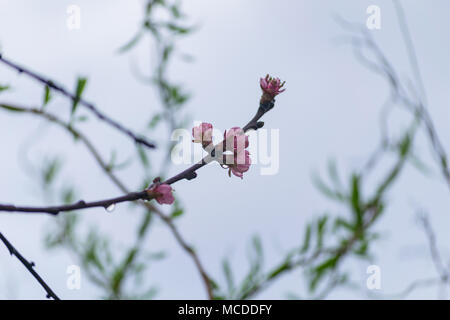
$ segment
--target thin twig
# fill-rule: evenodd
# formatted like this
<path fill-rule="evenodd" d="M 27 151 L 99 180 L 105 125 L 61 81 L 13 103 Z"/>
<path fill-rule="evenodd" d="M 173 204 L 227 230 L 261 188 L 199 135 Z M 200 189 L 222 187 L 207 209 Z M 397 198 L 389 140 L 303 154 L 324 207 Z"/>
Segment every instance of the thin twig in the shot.
<path fill-rule="evenodd" d="M 45 290 L 47 294 L 47 298 L 52 298 L 55 300 L 60 300 L 59 298 L 48 285 L 34 269 L 35 264 L 32 262 L 30 262 L 21 255 L 18 251 L 7 239 L 0 231 L 0 240 L 4 243 L 11 255 L 14 255 L 26 268 Z"/>
<path fill-rule="evenodd" d="M 117 197 L 89 202 L 82 200 L 72 204 L 55 206 L 42 207 L 18 206 L 11 204 L 0 204 L 0 211 L 11 212 L 19 212 L 32 214 L 35 213 L 47 213 L 53 215 L 57 215 L 61 212 L 100 207 L 107 208 L 118 203 L 140 200 L 151 200 L 147 191 L 151 186 L 143 191 L 128 193 L 124 195 Z M 196 178 L 196 171 L 215 159 L 214 148 L 212 152 L 201 160 L 201 161 L 178 174 L 161 183 L 165 184 L 172 184 L 184 179 L 190 180 Z M 244 132 L 247 132 L 248 130 L 261 128 L 265 123 L 258 121 L 265 113 L 272 109 L 274 105 L 274 101 L 268 102 L 270 103 L 261 104 L 256 114 L 243 128 Z M 0 107 L 7 109 L 14 109 L 19 110 L 24 108 L 17 107 L 6 104 L 0 103 Z M 219 145 L 223 143 L 222 141 Z"/>
<path fill-rule="evenodd" d="M 434 152 L 438 159 L 442 174 L 449 188 L 450 188 L 450 169 L 448 166 L 448 159 L 446 151 L 438 135 L 427 106 L 428 105 L 425 87 L 422 78 L 416 52 L 414 46 L 409 30 L 405 15 L 404 10 L 400 2 L 396 0 L 394 4 L 397 14 L 400 27 L 408 54 L 408 58 L 410 62 L 413 73 L 421 94 L 421 98 L 419 102 L 416 106 L 416 111 L 422 115 L 422 119 L 425 125 L 428 136 L 433 148 Z"/>

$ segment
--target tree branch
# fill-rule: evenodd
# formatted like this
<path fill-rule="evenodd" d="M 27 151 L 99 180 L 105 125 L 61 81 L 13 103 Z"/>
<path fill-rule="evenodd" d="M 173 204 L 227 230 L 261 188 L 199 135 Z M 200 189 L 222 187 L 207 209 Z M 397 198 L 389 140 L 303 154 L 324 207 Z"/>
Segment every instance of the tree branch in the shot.
<path fill-rule="evenodd" d="M 55 300 L 60 300 L 59 298 L 48 285 L 40 276 L 34 269 L 35 264 L 32 262 L 30 262 L 22 256 L 12 244 L 8 241 L 4 235 L 0 232 L 0 240 L 4 243 L 11 255 L 14 255 L 26 268 L 45 290 L 47 294 L 47 298 L 52 298 Z"/>
<path fill-rule="evenodd" d="M 112 205 L 119 203 L 140 200 L 151 200 L 147 192 L 153 185 L 144 190 L 139 192 L 132 192 L 118 197 L 95 201 L 89 202 L 82 200 L 72 204 L 55 206 L 41 207 L 18 206 L 10 204 L 0 204 L 0 211 L 9 212 L 36 213 L 47 213 L 53 215 L 57 215 L 61 212 L 100 207 L 106 209 Z M 181 180 L 185 179 L 189 180 L 193 179 L 197 176 L 196 171 L 215 159 L 217 155 L 213 154 L 217 146 L 211 151 L 212 152 L 201 160 L 201 161 L 169 179 L 161 183 L 170 185 Z M 250 130 L 261 128 L 265 123 L 258 121 L 264 114 L 273 108 L 274 104 L 274 100 L 267 103 L 262 103 L 254 117 L 243 127 L 244 133 Z M 25 111 L 26 109 L 14 106 L 8 104 L 0 103 L 0 107 L 7 109 L 18 111 Z M 41 111 L 34 109 L 33 113 L 43 113 Z M 224 141 L 218 144 L 219 145 L 224 144 Z"/>

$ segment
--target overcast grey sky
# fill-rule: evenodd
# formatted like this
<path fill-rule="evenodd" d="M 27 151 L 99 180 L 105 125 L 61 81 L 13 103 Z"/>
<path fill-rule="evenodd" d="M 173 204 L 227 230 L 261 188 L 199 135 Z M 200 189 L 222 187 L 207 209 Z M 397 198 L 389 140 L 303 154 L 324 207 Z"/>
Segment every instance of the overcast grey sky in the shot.
<path fill-rule="evenodd" d="M 188 0 L 183 6 L 191 21 L 200 25 L 196 32 L 182 41 L 181 52 L 195 56 L 193 63 L 177 62 L 171 70 L 173 78 L 185 84 L 193 95 L 186 108 L 194 120 L 211 122 L 220 129 L 244 124 L 255 112 L 260 94 L 258 79 L 268 73 L 286 80 L 287 91 L 278 97 L 275 109 L 264 117 L 267 129 L 280 129 L 280 171 L 274 175 L 260 175 L 258 166 L 252 167 L 243 180 L 227 177 L 226 172 L 214 164 L 200 171 L 196 180 L 175 184 L 176 194 L 187 208 L 187 213 L 178 223 L 185 236 L 194 244 L 208 269 L 214 275 L 219 274 L 223 256 L 229 256 L 238 276 L 246 271 L 247 262 L 245 253 L 251 236 L 257 233 L 262 236 L 266 250 L 266 264 L 269 268 L 287 250 L 300 243 L 303 227 L 312 217 L 335 207 L 316 190 L 311 181 L 312 171 L 325 171 L 328 158 L 334 158 L 345 173 L 361 165 L 379 140 L 378 114 L 389 90 L 382 78 L 368 71 L 356 61 L 349 46 L 338 46 L 334 40 L 345 33 L 332 17 L 337 14 L 350 21 L 364 24 L 367 18 L 366 7 L 375 4 L 381 8 L 381 30 L 370 31 L 405 77 L 411 73 L 391 1 L 235 0 Z M 46 1 L 0 0 L 0 45 L 5 56 L 72 87 L 78 74 L 89 77 L 86 97 L 109 115 L 138 131 L 146 126 L 144 112 L 154 112 L 158 109 L 156 93 L 133 77 L 130 66 L 136 62 L 145 73 L 150 69 L 150 51 L 148 43 L 144 42 L 129 54 L 119 55 L 116 50 L 136 32 L 142 17 L 143 1 Z M 382 293 L 399 292 L 412 281 L 435 275 L 424 236 L 414 219 L 415 208 L 423 207 L 429 210 L 444 258 L 449 258 L 450 198 L 445 184 L 438 178 L 428 178 L 408 167 L 391 193 L 389 210 L 376 226 L 383 236 L 374 247 L 375 260 L 382 270 Z M 42 194 L 19 160 L 23 144 L 35 137 L 37 130 L 45 127 L 45 134 L 33 144 L 27 157 L 38 165 L 46 156 L 64 154 L 65 166 L 63 177 L 78 187 L 84 199 L 98 199 L 118 195 L 119 191 L 109 183 L 81 145 L 72 145 L 72 138 L 31 117 L 16 116 L 0 112 L 0 142 L 3 152 L 0 162 L 0 203 L 45 204 Z M 450 44 L 445 33 L 450 27 L 448 16 L 450 4 L 447 0 L 424 1 L 403 1 L 417 52 L 430 105 L 430 111 L 445 147 L 450 150 L 450 130 L 448 126 L 450 91 Z M 84 281 L 79 292 L 66 289 L 66 266 L 77 263 L 64 251 L 45 251 L 42 238 L 51 224 L 52 217 L 0 214 L 1 231 L 30 259 L 36 262 L 37 268 L 63 299 L 98 298 L 98 290 Z M 169 257 L 151 266 L 148 280 L 160 288 L 159 298 L 204 298 L 203 286 L 191 261 L 179 248 L 166 228 L 158 224 L 148 238 L 148 250 L 167 250 Z M 43 291 L 18 262 L 10 257 L 6 249 L 0 246 L 0 298 L 44 298 Z M 121 205 L 110 215 L 97 208 L 80 214 L 119 243 L 132 242 L 134 216 L 127 215 L 127 205 Z M 0 65 L 0 83 L 10 83 L 14 90 L 1 96 L 1 100 L 36 105 L 42 100 L 42 86 Z M 120 150 L 123 160 L 132 151 L 130 142 L 102 124 L 92 121 L 82 128 L 95 139 L 106 157 L 113 148 Z M 300 292 L 304 285 L 298 271 L 284 277 L 258 298 L 285 298 L 287 292 Z M 66 25 L 66 9 L 71 3 L 81 7 L 81 29 L 69 31 Z M 364 287 L 368 261 L 351 265 L 353 279 Z M 129 185 L 138 186 L 138 166 L 119 174 Z M 330 296 L 336 298 L 366 298 L 360 291 L 338 290 Z M 436 289 L 415 292 L 410 298 L 436 298 Z M 70 104 L 62 98 L 56 98 L 51 110 L 68 110 Z M 428 147 L 424 143 L 417 148 L 423 159 L 432 164 Z M 394 125 L 404 129 L 409 124 L 400 117 Z M 182 170 L 185 166 L 172 166 L 172 174 Z"/>

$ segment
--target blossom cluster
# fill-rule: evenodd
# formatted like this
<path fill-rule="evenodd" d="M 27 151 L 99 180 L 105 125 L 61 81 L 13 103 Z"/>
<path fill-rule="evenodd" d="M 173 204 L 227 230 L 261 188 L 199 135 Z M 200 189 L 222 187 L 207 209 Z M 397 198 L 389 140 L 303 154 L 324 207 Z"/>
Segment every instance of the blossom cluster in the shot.
<path fill-rule="evenodd" d="M 215 146 L 213 144 L 213 124 L 204 122 L 199 125 L 192 128 L 192 134 L 193 138 L 192 142 L 201 144 L 204 149 L 223 156 L 223 162 L 219 162 L 222 167 L 228 169 L 228 174 L 231 178 L 231 174 L 242 179 L 245 172 L 249 171 L 251 164 L 250 153 L 247 149 L 249 146 L 249 140 L 243 129 L 239 127 L 233 127 L 225 132 L 223 138 L 223 142 Z M 260 86 L 262 90 L 262 94 L 260 102 L 262 104 L 270 102 L 279 94 L 285 91 L 283 87 L 285 83 L 278 78 L 273 78 L 268 75 L 260 80 Z M 150 198 L 154 198 L 160 204 L 171 204 L 175 201 L 172 193 L 173 189 L 169 184 L 160 184 L 158 180 L 147 192 Z"/>

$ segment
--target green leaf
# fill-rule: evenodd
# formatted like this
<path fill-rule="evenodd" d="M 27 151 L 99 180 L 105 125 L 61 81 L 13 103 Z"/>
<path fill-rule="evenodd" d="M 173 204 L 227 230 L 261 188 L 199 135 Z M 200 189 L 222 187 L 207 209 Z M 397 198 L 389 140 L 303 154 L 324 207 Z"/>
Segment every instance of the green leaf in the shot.
<path fill-rule="evenodd" d="M 328 172 L 332 182 L 333 182 L 336 187 L 341 185 L 341 184 L 338 173 L 337 168 L 336 162 L 333 160 L 329 160 L 328 165 Z"/>
<path fill-rule="evenodd" d="M 325 196 L 331 199 L 339 200 L 340 201 L 344 201 L 345 198 L 340 192 L 333 190 L 325 184 L 318 174 L 314 174 L 312 177 L 313 183 L 318 190 Z"/>
<path fill-rule="evenodd" d="M 362 240 L 361 244 L 360 244 L 359 248 L 358 248 L 353 252 L 357 255 L 362 256 L 364 257 L 367 256 L 368 248 L 369 244 L 367 240 Z"/>
<path fill-rule="evenodd" d="M 84 115 L 82 116 L 80 116 L 75 119 L 76 122 L 85 122 L 89 119 L 88 116 Z"/>
<path fill-rule="evenodd" d="M 257 234 L 252 237 L 251 245 L 249 253 L 249 257 L 250 269 L 247 274 L 242 283 L 241 286 L 240 292 L 243 292 L 243 296 L 245 296 L 247 291 L 255 284 L 256 279 L 260 276 L 260 272 L 262 268 L 264 258 L 263 255 L 263 250 L 261 240 Z"/>
<path fill-rule="evenodd" d="M 165 63 L 168 60 L 174 49 L 173 45 L 168 45 L 164 47 L 162 59 Z"/>
<path fill-rule="evenodd" d="M 91 231 L 88 236 L 87 244 L 84 246 L 86 246 L 86 250 L 85 250 L 83 259 L 86 264 L 90 263 L 95 266 L 96 266 L 99 271 L 103 272 L 105 269 L 98 254 L 99 252 L 98 247 L 100 244 L 99 238 L 95 235 L 94 231 Z"/>
<path fill-rule="evenodd" d="M 339 256 L 333 256 L 325 261 L 315 268 L 315 272 L 319 273 L 323 273 L 324 272 L 328 269 L 333 269 L 336 265 L 339 259 Z"/>
<path fill-rule="evenodd" d="M 178 200 L 175 200 L 174 204 L 173 205 L 173 209 L 170 216 L 172 218 L 176 218 L 180 216 L 184 213 L 184 211 L 180 204 Z"/>
<path fill-rule="evenodd" d="M 148 20 L 144 22 L 143 27 L 145 29 L 149 30 L 158 41 L 160 39 L 160 35 L 159 30 L 156 25 L 151 22 L 151 21 Z"/>
<path fill-rule="evenodd" d="M 43 102 L 43 107 L 45 107 L 51 99 L 52 98 L 51 96 L 51 92 L 50 87 L 46 85 L 45 88 Z"/>
<path fill-rule="evenodd" d="M 145 234 L 152 219 L 152 214 L 149 210 L 148 212 L 146 212 L 143 220 L 140 225 L 138 233 L 139 238 L 142 238 Z"/>
<path fill-rule="evenodd" d="M 310 292 L 314 292 L 323 276 L 323 273 L 315 273 L 313 277 L 310 281 L 309 286 L 309 290 Z"/>
<path fill-rule="evenodd" d="M 209 282 L 213 290 L 215 290 L 219 289 L 219 285 L 211 278 L 209 278 Z"/>
<path fill-rule="evenodd" d="M 426 176 L 432 175 L 431 174 L 432 170 L 431 169 L 419 156 L 412 154 L 409 159 L 412 165 L 419 171 Z M 445 166 L 447 164 L 444 164 L 444 168 Z"/>
<path fill-rule="evenodd" d="M 255 235 L 252 240 L 253 247 L 255 251 L 256 255 L 258 261 L 262 261 L 263 253 L 261 238 L 257 235 Z"/>
<path fill-rule="evenodd" d="M 172 211 L 171 216 L 171 218 L 176 218 L 180 216 L 184 213 L 183 209 L 179 208 L 177 209 Z"/>
<path fill-rule="evenodd" d="M 268 279 L 272 279 L 276 277 L 283 272 L 287 270 L 291 269 L 291 264 L 289 260 L 286 260 L 286 261 L 274 270 L 271 272 L 269 274 L 267 278 Z"/>
<path fill-rule="evenodd" d="M 336 230 L 340 228 L 343 228 L 350 231 L 354 231 L 355 230 L 355 226 L 349 222 L 345 220 L 342 218 L 337 218 L 335 221 L 333 229 Z"/>
<path fill-rule="evenodd" d="M 181 88 L 177 86 L 169 86 L 167 90 L 168 90 L 169 98 L 169 103 L 172 105 L 178 105 L 178 106 L 183 104 L 189 99 L 190 95 L 182 92 L 182 88 Z"/>
<path fill-rule="evenodd" d="M 44 185 L 50 185 L 53 181 L 55 177 L 60 170 L 62 166 L 62 165 L 61 161 L 57 158 L 53 158 L 55 159 L 49 160 L 45 165 L 44 163 L 43 176 Z"/>
<path fill-rule="evenodd" d="M 172 5 L 170 8 L 171 14 L 172 12 L 173 17 L 178 18 L 180 18 L 182 16 L 180 11 L 177 5 Z"/>
<path fill-rule="evenodd" d="M 120 289 L 121 284 L 124 277 L 124 270 L 121 268 L 117 269 L 116 269 L 113 274 L 111 280 L 111 289 L 112 289 L 114 293 L 118 293 Z"/>
<path fill-rule="evenodd" d="M 135 258 L 137 253 L 138 253 L 138 249 L 136 248 L 131 248 L 128 252 L 128 253 L 123 263 L 124 266 L 127 266 L 132 264 Z"/>
<path fill-rule="evenodd" d="M 164 251 L 161 251 L 157 252 L 153 252 L 145 255 L 145 258 L 149 260 L 156 260 L 154 261 L 165 259 L 167 255 Z"/>
<path fill-rule="evenodd" d="M 440 158 L 441 166 L 444 168 L 448 168 L 448 162 L 446 156 L 441 156 Z"/>
<path fill-rule="evenodd" d="M 148 168 L 150 164 L 149 158 L 148 157 L 144 149 L 140 146 L 137 148 L 138 152 L 139 158 L 142 164 L 145 168 Z"/>
<path fill-rule="evenodd" d="M 328 220 L 328 216 L 324 216 L 320 218 L 319 219 L 317 223 L 317 249 L 321 249 L 323 245 L 323 241 L 326 224 Z"/>
<path fill-rule="evenodd" d="M 399 145 L 399 150 L 401 157 L 405 157 L 408 153 L 410 149 L 411 145 L 411 138 L 409 134 L 406 134 L 402 140 Z"/>
<path fill-rule="evenodd" d="M 327 270 L 329 269 L 333 269 L 336 265 L 339 259 L 339 256 L 333 256 L 320 264 L 312 270 L 313 277 L 310 281 L 309 286 L 309 291 L 312 292 L 316 289 L 319 283 L 323 278 L 325 275 Z"/>
<path fill-rule="evenodd" d="M 75 93 L 75 98 L 73 101 L 71 113 L 74 114 L 76 110 L 80 100 L 82 94 L 85 88 L 87 82 L 87 78 L 82 77 L 78 77 L 77 82 Z"/>
<path fill-rule="evenodd" d="M 68 204 L 73 203 L 75 199 L 75 190 L 71 187 L 66 187 L 66 188 L 62 190 L 61 197 L 63 203 Z"/>
<path fill-rule="evenodd" d="M 159 290 L 157 288 L 153 287 L 151 288 L 145 292 L 139 297 L 138 296 L 138 300 L 150 300 L 154 298 L 157 295 Z"/>

